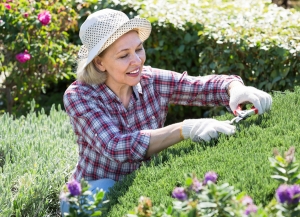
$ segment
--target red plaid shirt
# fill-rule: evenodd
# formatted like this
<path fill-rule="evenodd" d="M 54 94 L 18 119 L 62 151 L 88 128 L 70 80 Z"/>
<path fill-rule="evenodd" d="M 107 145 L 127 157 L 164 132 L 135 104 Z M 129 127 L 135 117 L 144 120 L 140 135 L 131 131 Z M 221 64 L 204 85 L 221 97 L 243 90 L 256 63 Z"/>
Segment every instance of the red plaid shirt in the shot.
<path fill-rule="evenodd" d="M 229 101 L 229 97 L 227 93 L 227 87 L 231 81 L 235 80 L 243 82 L 239 76 L 218 75 L 213 75 L 198 77 L 189 76 L 186 72 L 182 74 L 170 71 L 152 68 L 145 65 L 141 78 L 140 83 L 133 87 L 133 91 L 128 108 L 126 109 L 118 98 L 105 84 L 95 85 L 90 85 L 77 81 L 71 84 L 64 94 L 64 104 L 66 111 L 70 118 L 74 130 L 77 136 L 77 142 L 79 146 L 79 159 L 72 177 L 78 180 L 82 178 L 86 180 L 95 180 L 103 178 L 109 178 L 117 181 L 140 167 L 142 161 L 147 160 L 145 156 L 150 140 L 150 133 L 146 133 L 142 130 L 155 129 L 163 127 L 167 114 L 169 104 L 193 105 L 198 106 L 206 106 L 223 105 L 228 107 Z"/>

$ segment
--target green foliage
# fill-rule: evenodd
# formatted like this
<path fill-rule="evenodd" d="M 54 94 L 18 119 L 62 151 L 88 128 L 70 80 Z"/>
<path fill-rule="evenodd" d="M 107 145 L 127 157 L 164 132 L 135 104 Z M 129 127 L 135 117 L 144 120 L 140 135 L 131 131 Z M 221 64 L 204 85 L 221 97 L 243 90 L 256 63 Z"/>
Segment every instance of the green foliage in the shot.
<path fill-rule="evenodd" d="M 93 194 L 90 190 L 89 191 L 90 185 L 86 181 L 82 179 L 80 183 L 75 180 L 74 179 L 72 184 L 73 184 L 77 185 L 77 189 L 76 190 L 80 189 L 80 191 L 74 193 L 77 195 L 73 195 L 69 188 L 68 184 L 65 185 L 61 194 L 61 199 L 69 202 L 69 212 L 65 213 L 64 212 L 64 216 L 73 217 L 98 217 L 102 215 L 101 209 L 102 210 L 103 209 L 102 205 L 108 202 L 109 201 L 104 201 L 104 197 L 105 193 L 102 189 L 97 190 L 97 192 Z M 70 187 L 72 188 L 74 192 L 74 188 Z M 79 185 L 80 188 L 78 188 Z"/>
<path fill-rule="evenodd" d="M 284 157 L 277 152 L 276 150 L 275 157 L 269 157 L 273 171 L 276 175 L 272 176 L 273 178 L 278 179 L 278 171 L 283 173 L 279 180 L 285 179 L 285 184 L 291 184 L 289 185 L 281 185 L 276 192 L 276 200 L 275 198 L 265 207 L 258 208 L 253 202 L 252 198 L 245 194 L 244 192 L 240 193 L 227 183 L 220 185 L 215 183 L 217 180 L 206 181 L 207 177 L 207 173 L 204 178 L 204 181 L 200 182 L 195 175 L 186 178 L 185 185 L 182 187 L 178 187 L 173 190 L 172 196 L 176 198 L 173 202 L 173 206 L 166 208 L 162 205 L 153 208 L 150 198 L 140 197 L 139 204 L 134 211 L 129 211 L 128 217 L 195 217 L 199 216 L 212 217 L 244 217 L 248 216 L 257 217 L 292 217 L 299 216 L 300 212 L 300 193 L 300 185 L 298 184 L 300 180 L 300 174 L 298 168 L 298 164 L 294 159 L 295 148 L 291 147 L 288 152 L 285 153 Z M 287 167 L 292 168 L 292 171 L 284 172 Z M 292 186 L 293 190 L 289 190 L 286 186 Z M 280 187 L 285 186 L 284 189 Z"/>
<path fill-rule="evenodd" d="M 280 152 L 287 149 L 292 145 L 299 149 L 300 131 L 299 121 L 300 115 L 298 107 L 300 100 L 300 88 L 296 88 L 294 92 L 278 92 L 274 93 L 272 109 L 270 113 L 259 116 L 252 116 L 237 125 L 238 130 L 234 136 L 220 135 L 219 139 L 206 143 L 194 143 L 190 141 L 184 141 L 164 151 L 138 170 L 116 184 L 106 196 L 109 201 L 103 215 L 108 217 L 123 216 L 135 207 L 138 198 L 142 195 L 150 197 L 154 206 L 161 204 L 166 207 L 172 205 L 171 192 L 175 186 L 185 186 L 184 174 L 188 171 L 200 176 L 211 169 L 219 174 L 218 184 L 228 183 L 243 192 L 247 192 L 254 200 L 256 204 L 268 205 L 274 196 L 274 192 L 280 182 L 270 178 L 273 175 L 280 175 L 292 180 L 299 171 L 294 170 L 298 165 L 289 166 L 284 163 L 280 166 L 279 162 L 275 161 L 271 169 L 267 159 L 272 156 L 271 150 L 276 146 Z M 1 215 L 6 216 L 14 215 L 25 216 L 55 216 L 59 208 L 59 195 L 62 187 L 76 165 L 78 152 L 74 134 L 65 112 L 53 108 L 48 116 L 42 112 L 37 114 L 33 112 L 18 119 L 14 119 L 6 114 L 0 117 L 1 124 L 0 129 L 2 133 L 0 139 L 0 190 L 1 194 L 0 203 Z M 227 113 L 227 115 L 216 117 L 221 120 L 231 119 L 234 115 Z M 284 169 L 291 173 L 278 173 Z M 300 155 L 298 151 L 295 155 L 298 159 Z"/>
<path fill-rule="evenodd" d="M 74 73 L 72 67 L 74 64 L 74 58 L 77 51 L 77 47 L 69 42 L 69 36 L 67 32 L 77 27 L 77 14 L 72 7 L 65 5 L 71 5 L 72 1 L 68 0 L 34 1 L 21 0 L 9 2 L 6 4 L 0 3 L 0 45 L 1 49 L 0 56 L 0 72 L 1 77 L 5 78 L 3 85 L 12 96 L 12 103 L 6 98 L 6 104 L 12 104 L 13 108 L 11 112 L 15 114 L 19 114 L 30 109 L 30 101 L 38 96 L 41 91 L 45 91 L 50 82 L 56 82 L 60 79 L 66 78 L 69 79 L 74 78 Z M 44 26 L 38 19 L 38 14 L 46 10 L 51 13 L 51 22 Z M 32 57 L 26 63 L 17 62 L 16 55 L 25 51 L 26 49 Z"/>
<path fill-rule="evenodd" d="M 179 72 L 187 71 L 190 75 L 227 74 L 235 74 L 241 76 L 246 85 L 254 86 L 266 91 L 277 90 L 293 90 L 294 86 L 300 84 L 299 76 L 300 66 L 300 30 L 299 26 L 300 18 L 300 13 L 292 9 L 288 10 L 278 7 L 266 0 L 245 1 L 241 0 L 233 1 L 218 0 L 200 1 L 195 0 L 177 1 L 167 1 L 147 0 L 143 1 L 115 0 L 122 6 L 128 5 L 136 10 L 139 15 L 151 21 L 153 30 L 150 37 L 145 43 L 148 64 L 154 67 L 172 70 Z M 171 105 L 169 109 L 168 124 L 191 117 L 191 114 L 204 117 L 224 114 L 224 108 L 218 108 L 206 112 L 208 108 L 185 107 Z"/>
<path fill-rule="evenodd" d="M 275 190 L 278 186 L 278 182 L 270 178 L 273 172 L 268 163 L 268 158 L 272 155 L 271 151 L 276 147 L 281 151 L 286 150 L 291 146 L 295 146 L 298 150 L 300 147 L 300 128 L 299 123 L 300 115 L 298 107 L 300 100 L 300 89 L 299 87 L 293 92 L 275 92 L 273 98 L 273 103 L 271 112 L 259 116 L 257 115 L 240 122 L 237 126 L 237 133 L 233 136 L 220 135 L 218 141 L 212 141 L 208 143 L 193 143 L 189 141 L 184 141 L 179 144 L 164 151 L 147 164 L 121 182 L 116 184 L 113 190 L 106 195 L 111 202 L 108 217 L 118 216 L 122 216 L 129 210 L 134 208 L 137 200 L 141 195 L 151 198 L 153 205 L 164 204 L 166 207 L 173 204 L 170 196 L 174 186 L 184 186 L 184 174 L 188 171 L 196 174 L 200 176 L 206 172 L 212 170 L 219 174 L 219 184 L 228 183 L 243 192 L 247 192 L 247 194 L 253 198 L 256 204 L 266 205 L 272 200 Z M 234 115 L 228 114 L 216 118 L 220 120 L 230 120 Z M 300 155 L 298 151 L 295 155 L 298 159 Z"/>
<path fill-rule="evenodd" d="M 15 120 L 7 114 L 0 116 L 0 132 L 1 130 L 0 140 L 0 216 L 56 216 L 59 210 L 58 198 L 62 185 L 66 182 L 70 175 L 70 171 L 74 169 L 77 158 L 77 147 L 73 131 L 65 112 L 58 108 L 58 110 L 53 107 L 48 117 L 43 111 L 38 114 L 32 112 L 25 117 L 25 115 Z"/>

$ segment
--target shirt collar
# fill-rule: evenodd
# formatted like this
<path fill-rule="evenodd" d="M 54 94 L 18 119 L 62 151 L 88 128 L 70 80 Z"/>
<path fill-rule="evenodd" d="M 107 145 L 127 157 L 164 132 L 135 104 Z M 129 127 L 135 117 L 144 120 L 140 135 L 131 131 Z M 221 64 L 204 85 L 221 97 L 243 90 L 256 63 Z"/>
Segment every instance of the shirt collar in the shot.
<path fill-rule="evenodd" d="M 97 85 L 92 85 L 96 92 L 97 90 L 98 94 L 100 94 L 103 99 L 105 99 L 106 102 L 109 103 L 115 100 L 120 101 L 113 91 L 104 83 L 103 84 Z M 142 88 L 140 83 L 136 84 L 138 85 L 133 86 L 133 93 L 135 97 L 136 100 L 139 100 L 139 94 L 141 94 L 143 93 Z"/>

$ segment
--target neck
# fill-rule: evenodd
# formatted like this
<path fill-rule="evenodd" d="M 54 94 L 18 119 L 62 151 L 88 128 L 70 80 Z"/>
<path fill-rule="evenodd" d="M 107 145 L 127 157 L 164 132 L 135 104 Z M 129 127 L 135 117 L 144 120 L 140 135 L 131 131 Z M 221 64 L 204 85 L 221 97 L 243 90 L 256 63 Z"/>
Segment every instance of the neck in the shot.
<path fill-rule="evenodd" d="M 112 86 L 107 85 L 117 96 L 123 104 L 125 108 L 127 108 L 129 104 L 130 98 L 132 94 L 133 90 L 132 91 L 132 87 L 127 85 L 118 87 L 114 86 L 110 87 Z"/>

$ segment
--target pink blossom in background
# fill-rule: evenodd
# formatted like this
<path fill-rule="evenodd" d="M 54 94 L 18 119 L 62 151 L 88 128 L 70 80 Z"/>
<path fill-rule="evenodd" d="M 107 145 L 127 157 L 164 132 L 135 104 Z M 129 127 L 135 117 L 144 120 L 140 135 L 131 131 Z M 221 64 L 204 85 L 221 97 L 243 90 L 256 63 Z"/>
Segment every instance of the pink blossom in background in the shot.
<path fill-rule="evenodd" d="M 45 10 L 45 11 L 42 12 L 38 14 L 38 19 L 41 23 L 42 25 L 46 25 L 50 23 L 51 19 L 51 15 L 50 12 Z"/>
<path fill-rule="evenodd" d="M 21 63 L 25 63 L 26 61 L 30 60 L 31 56 L 26 49 L 25 51 L 16 55 L 16 59 Z"/>
<path fill-rule="evenodd" d="M 26 18 L 28 17 L 28 13 L 26 12 L 22 15 Z"/>
<path fill-rule="evenodd" d="M 6 9 L 10 10 L 11 8 L 10 4 L 5 3 L 4 5 Z"/>

